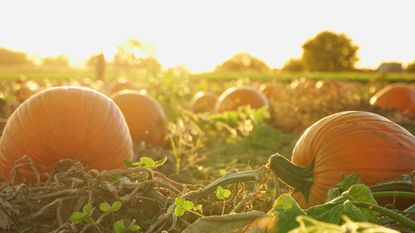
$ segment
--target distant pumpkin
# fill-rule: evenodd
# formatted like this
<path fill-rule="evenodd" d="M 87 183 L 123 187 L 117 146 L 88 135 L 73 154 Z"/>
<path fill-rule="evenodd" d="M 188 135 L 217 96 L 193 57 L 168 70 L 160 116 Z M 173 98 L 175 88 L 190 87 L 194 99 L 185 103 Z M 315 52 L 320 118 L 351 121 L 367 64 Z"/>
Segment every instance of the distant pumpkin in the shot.
<path fill-rule="evenodd" d="M 64 159 L 73 159 L 78 160 L 89 167 L 100 170 L 117 168 L 122 167 L 122 160 L 132 158 L 132 143 L 127 124 L 120 110 L 112 100 L 104 95 L 89 88 L 64 86 L 47 89 L 36 94 L 31 97 L 18 107 L 8 120 L 0 140 L 0 167 L 2 175 L 7 178 L 16 160 L 26 155 L 32 159 L 43 179 L 57 161 Z M 34 175 L 31 169 L 24 167 L 18 170 L 22 177 L 33 181 Z"/>
<path fill-rule="evenodd" d="M 206 112 L 214 112 L 215 108 L 216 105 L 218 101 L 218 97 L 216 94 L 208 92 L 202 92 L 200 91 L 195 94 L 191 101 L 191 109 L 192 111 L 197 113 Z"/>
<path fill-rule="evenodd" d="M 218 112 L 230 111 L 231 110 L 236 110 L 241 107 L 245 106 L 249 106 L 252 108 L 257 109 L 263 107 L 268 106 L 268 100 L 264 94 L 253 89 L 247 88 L 241 88 L 231 87 L 221 94 L 218 101 L 216 108 Z"/>
<path fill-rule="evenodd" d="M 114 94 L 112 97 L 114 101 L 122 111 L 127 122 L 133 141 L 136 143 L 144 142 L 151 145 L 158 146 L 163 146 L 165 140 L 165 136 L 167 132 L 167 122 L 165 114 L 159 103 L 151 97 L 139 91 L 131 90 L 124 90 Z"/>
<path fill-rule="evenodd" d="M 415 118 L 415 91 L 408 86 L 400 85 L 391 85 L 382 89 L 373 96 L 370 100 L 371 105 L 379 107 L 383 109 L 393 109 L 407 114 Z"/>

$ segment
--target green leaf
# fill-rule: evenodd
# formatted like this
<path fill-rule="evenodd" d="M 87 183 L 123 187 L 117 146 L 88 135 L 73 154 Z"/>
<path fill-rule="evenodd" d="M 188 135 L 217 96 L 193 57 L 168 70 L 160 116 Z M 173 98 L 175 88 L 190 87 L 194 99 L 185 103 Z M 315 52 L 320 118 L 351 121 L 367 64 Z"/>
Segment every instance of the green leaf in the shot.
<path fill-rule="evenodd" d="M 176 216 L 181 216 L 187 211 L 192 210 L 194 206 L 193 202 L 185 200 L 184 198 L 179 198 L 181 197 L 177 198 L 176 197 L 175 202 L 176 206 L 174 211 Z"/>
<path fill-rule="evenodd" d="M 203 211 L 203 207 L 202 204 L 199 204 L 197 205 L 193 208 L 194 210 L 202 212 Z"/>
<path fill-rule="evenodd" d="M 322 232 L 327 233 L 337 233 L 354 232 L 352 233 L 362 232 L 391 233 L 398 233 L 398 231 L 378 225 L 372 223 L 364 222 L 354 222 L 346 217 L 344 217 L 345 223 L 341 226 L 320 221 L 314 219 L 308 216 L 300 216 L 296 218 L 300 225 L 300 226 L 293 230 L 288 233 L 318 233 Z"/>
<path fill-rule="evenodd" d="M 115 222 L 113 226 L 114 227 L 114 231 L 117 233 L 122 233 L 126 232 L 127 228 L 124 223 L 123 220 L 119 220 Z"/>
<path fill-rule="evenodd" d="M 112 211 L 114 212 L 119 211 L 122 205 L 123 204 L 119 201 L 115 201 L 115 203 L 114 201 L 111 207 Z"/>
<path fill-rule="evenodd" d="M 147 168 L 151 169 L 155 168 L 155 162 L 152 158 L 144 156 L 142 157 L 140 157 L 140 161 L 139 162 L 141 166 Z"/>
<path fill-rule="evenodd" d="M 83 211 L 84 214 L 93 212 L 94 208 L 92 204 L 91 203 L 87 203 L 85 206 L 84 204 Z"/>
<path fill-rule="evenodd" d="M 349 189 L 352 185 L 357 184 L 362 184 L 362 182 L 359 177 L 355 174 L 350 174 L 342 179 L 342 181 L 337 184 L 333 186 L 329 189 L 328 194 L 327 201 L 330 201 L 338 197 L 345 191 Z"/>
<path fill-rule="evenodd" d="M 99 209 L 104 212 L 109 212 L 111 210 L 111 206 L 108 202 L 104 202 L 99 205 Z"/>
<path fill-rule="evenodd" d="M 374 204 L 378 204 L 377 203 L 371 192 L 370 188 L 363 184 L 357 184 L 353 185 L 346 191 L 341 195 L 344 196 L 345 196 L 350 200 L 366 202 Z"/>
<path fill-rule="evenodd" d="M 318 220 L 335 224 L 342 224 L 344 214 L 354 221 L 365 221 L 376 222 L 377 220 L 378 213 L 374 211 L 365 208 L 361 208 L 353 205 L 353 201 L 365 202 L 373 204 L 376 204 L 376 201 L 373 196 L 369 188 L 362 184 L 354 184 L 347 190 L 343 192 L 340 196 L 335 198 L 329 202 L 321 205 L 314 206 L 306 210 L 307 214 L 308 215 Z"/>
<path fill-rule="evenodd" d="M 181 206 L 176 206 L 174 210 L 175 215 L 179 217 L 182 216 L 183 216 L 186 211 L 186 210 L 180 207 Z"/>
<path fill-rule="evenodd" d="M 77 224 L 83 222 L 85 218 L 84 214 L 80 212 L 77 211 L 77 212 L 72 213 L 70 217 L 70 219 L 73 224 Z"/>
<path fill-rule="evenodd" d="M 132 232 L 136 231 L 139 231 L 141 228 L 139 225 L 135 224 L 135 218 L 131 223 L 128 228 L 130 232 L 131 230 Z"/>
<path fill-rule="evenodd" d="M 163 157 L 165 158 L 155 161 L 155 168 L 162 167 L 160 166 L 164 165 L 167 160 L 167 157 Z"/>
<path fill-rule="evenodd" d="M 83 206 L 82 212 L 77 211 L 77 212 L 72 213 L 71 217 L 70 218 L 72 223 L 77 224 L 77 223 L 86 222 L 91 222 L 91 216 L 92 216 L 95 209 L 91 203 L 88 203 Z"/>
<path fill-rule="evenodd" d="M 219 185 L 216 190 L 215 192 L 218 199 L 223 200 L 229 197 L 230 197 L 231 193 L 231 191 L 227 189 L 226 189 Z"/>
<path fill-rule="evenodd" d="M 275 221 L 277 232 L 287 232 L 294 228 L 298 226 L 298 223 L 295 221 L 297 216 L 306 215 L 306 213 L 302 210 L 294 199 L 288 194 L 284 193 L 277 198 L 274 203 L 272 209 L 267 213 L 278 217 L 278 225 Z"/>

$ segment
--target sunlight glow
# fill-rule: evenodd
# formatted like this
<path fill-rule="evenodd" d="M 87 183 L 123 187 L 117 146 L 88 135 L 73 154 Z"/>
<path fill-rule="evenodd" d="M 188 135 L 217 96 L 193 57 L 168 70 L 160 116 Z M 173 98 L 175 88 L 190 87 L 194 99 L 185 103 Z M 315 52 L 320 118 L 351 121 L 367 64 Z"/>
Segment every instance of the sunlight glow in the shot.
<path fill-rule="evenodd" d="M 415 35 L 410 28 L 415 20 L 415 2 L 410 0 L 394 1 L 363 1 L 353 0 L 345 2 L 321 0 L 311 1 L 274 1 L 270 0 L 252 1 L 221 0 L 201 1 L 182 0 L 172 1 L 155 0 L 151 1 L 138 0 L 108 1 L 91 0 L 87 1 L 56 1 L 50 0 L 30 1 L 16 0 L 14 1 L 0 1 L 0 46 L 41 56 L 51 56 L 66 54 L 77 64 L 95 54 L 103 51 L 107 58 L 112 58 L 118 46 L 128 38 L 135 37 L 142 41 L 150 44 L 155 48 L 156 56 L 165 68 L 181 64 L 185 65 L 195 72 L 212 70 L 218 64 L 239 52 L 248 52 L 266 62 L 272 67 L 280 68 L 289 58 L 302 56 L 301 44 L 323 30 L 346 33 L 360 48 L 359 52 L 360 60 L 357 66 L 374 68 L 384 61 L 399 61 L 406 63 L 415 59 Z"/>

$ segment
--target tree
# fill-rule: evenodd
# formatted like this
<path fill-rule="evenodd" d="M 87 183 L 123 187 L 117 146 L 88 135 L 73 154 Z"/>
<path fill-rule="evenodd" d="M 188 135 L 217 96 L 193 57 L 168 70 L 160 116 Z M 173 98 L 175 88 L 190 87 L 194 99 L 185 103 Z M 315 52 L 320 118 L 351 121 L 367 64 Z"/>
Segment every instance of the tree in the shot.
<path fill-rule="evenodd" d="M 413 61 L 413 62 L 408 64 L 406 68 L 407 73 L 408 72 L 415 73 L 415 61 Z"/>
<path fill-rule="evenodd" d="M 0 48 L 0 65 L 6 66 L 21 65 L 33 65 L 33 63 L 28 59 L 26 54 L 21 52 L 13 51 L 8 49 L 2 48 Z"/>
<path fill-rule="evenodd" d="M 44 66 L 57 67 L 68 67 L 69 65 L 69 60 L 67 56 L 63 55 L 58 55 L 60 56 L 48 57 L 44 58 L 42 62 L 43 67 Z"/>
<path fill-rule="evenodd" d="M 180 77 L 185 77 L 189 75 L 190 73 L 190 71 L 183 65 L 179 65 L 177 66 L 171 67 L 167 69 L 165 73 L 171 76 Z"/>
<path fill-rule="evenodd" d="M 305 70 L 305 66 L 304 62 L 300 59 L 289 59 L 285 64 L 282 69 L 282 71 L 289 71 L 298 72 L 303 71 Z"/>
<path fill-rule="evenodd" d="M 136 68 L 153 74 L 161 71 L 161 65 L 155 57 L 154 48 L 150 45 L 142 42 L 135 38 L 130 38 L 124 43 L 119 46 L 117 51 L 115 55 L 114 54 L 113 64 L 115 67 L 123 69 Z"/>
<path fill-rule="evenodd" d="M 215 70 L 217 72 L 243 72 L 250 71 L 263 72 L 267 72 L 270 70 L 269 69 L 268 65 L 264 62 L 253 56 L 247 53 L 238 53 L 226 61 L 216 67 Z"/>
<path fill-rule="evenodd" d="M 358 46 L 354 45 L 351 40 L 344 34 L 337 34 L 333 32 L 327 31 L 323 31 L 313 38 L 307 41 L 303 45 L 303 53 L 302 58 L 308 70 L 315 71 L 345 71 L 354 69 L 354 65 L 358 60 L 356 53 L 358 49 Z"/>

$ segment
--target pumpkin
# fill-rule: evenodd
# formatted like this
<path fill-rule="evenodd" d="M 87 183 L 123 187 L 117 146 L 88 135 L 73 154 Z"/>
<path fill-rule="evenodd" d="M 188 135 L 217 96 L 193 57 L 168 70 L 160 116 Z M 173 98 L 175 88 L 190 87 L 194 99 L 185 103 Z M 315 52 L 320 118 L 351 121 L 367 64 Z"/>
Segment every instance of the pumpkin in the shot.
<path fill-rule="evenodd" d="M 245 106 L 249 106 L 252 108 L 257 109 L 268 105 L 268 101 L 264 94 L 253 89 L 247 88 L 241 88 L 231 87 L 221 94 L 219 98 L 216 107 L 216 111 L 221 112 L 235 110 L 241 107 Z"/>
<path fill-rule="evenodd" d="M 371 105 L 379 107 L 383 109 L 393 109 L 407 114 L 415 118 L 415 91 L 409 87 L 401 85 L 390 85 L 382 89 L 373 96 L 370 100 Z"/>
<path fill-rule="evenodd" d="M 8 120 L 0 140 L 0 168 L 3 176 L 8 177 L 15 161 L 26 155 L 33 161 L 43 178 L 56 162 L 63 159 L 71 159 L 78 160 L 89 167 L 100 170 L 118 168 L 123 166 L 123 160 L 132 158 L 132 143 L 127 124 L 120 110 L 111 99 L 100 93 L 89 88 L 68 86 L 50 88 L 35 94 L 18 107 Z M 23 168 L 18 171 L 23 177 L 29 180 L 34 179 L 32 170 L 28 168 Z"/>
<path fill-rule="evenodd" d="M 113 95 L 112 97 L 115 103 L 116 103 L 123 113 L 129 128 L 132 139 L 136 143 L 144 142 L 154 146 L 163 146 L 165 140 L 165 136 L 167 132 L 167 122 L 165 114 L 159 103 L 151 97 L 139 91 L 131 90 L 123 90 Z"/>
<path fill-rule="evenodd" d="M 328 116 L 316 122 L 305 131 L 297 142 L 292 153 L 291 163 L 280 155 L 270 156 L 269 165 L 274 174 L 287 184 L 294 188 L 293 196 L 303 208 L 326 202 L 328 189 L 339 182 L 342 178 L 342 174 L 347 175 L 355 172 L 366 185 L 373 185 L 381 182 L 400 178 L 401 175 L 411 173 L 415 168 L 415 137 L 402 127 L 384 117 L 373 113 L 360 111 L 345 111 Z"/>
<path fill-rule="evenodd" d="M 195 94 L 191 101 L 191 107 L 192 111 L 197 113 L 204 112 L 214 112 L 218 99 L 218 97 L 216 94 L 207 92 L 202 92 L 200 91 Z"/>

